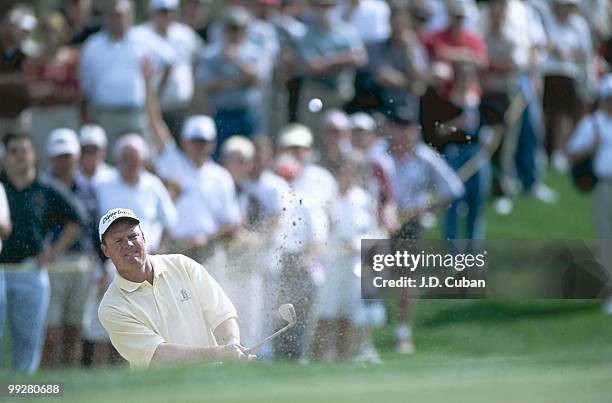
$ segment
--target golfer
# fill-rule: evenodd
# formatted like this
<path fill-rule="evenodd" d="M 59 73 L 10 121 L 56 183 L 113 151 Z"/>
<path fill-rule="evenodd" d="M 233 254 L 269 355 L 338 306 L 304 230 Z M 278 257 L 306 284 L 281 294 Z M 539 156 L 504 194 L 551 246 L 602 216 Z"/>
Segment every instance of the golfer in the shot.
<path fill-rule="evenodd" d="M 217 361 L 254 358 L 240 343 L 240 335 L 234 307 L 218 284 L 201 265 L 183 255 L 150 255 L 146 253 L 145 238 L 139 225 L 140 221 L 130 209 L 111 209 L 100 219 L 99 230 L 102 251 L 115 265 L 117 274 L 102 299 L 98 313 L 101 322 L 118 352 L 134 367 L 146 367 L 153 362 L 195 361 L 200 360 Z"/>

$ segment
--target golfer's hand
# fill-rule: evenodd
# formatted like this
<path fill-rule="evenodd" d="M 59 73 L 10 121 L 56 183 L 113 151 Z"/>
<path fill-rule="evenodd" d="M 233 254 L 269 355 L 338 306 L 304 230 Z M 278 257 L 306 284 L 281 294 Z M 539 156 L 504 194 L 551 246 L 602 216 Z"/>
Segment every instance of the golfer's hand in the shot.
<path fill-rule="evenodd" d="M 256 356 L 249 353 L 247 348 L 238 343 L 229 343 L 231 344 L 222 345 L 217 347 L 217 358 L 223 361 L 230 360 L 252 360 L 256 358 Z"/>

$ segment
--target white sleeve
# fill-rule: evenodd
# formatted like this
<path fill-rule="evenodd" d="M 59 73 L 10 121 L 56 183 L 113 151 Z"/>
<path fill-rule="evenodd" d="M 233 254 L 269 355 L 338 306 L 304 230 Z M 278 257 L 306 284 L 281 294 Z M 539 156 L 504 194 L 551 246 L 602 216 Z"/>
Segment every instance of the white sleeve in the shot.
<path fill-rule="evenodd" d="M 596 132 L 595 133 L 594 120 L 594 115 L 590 115 L 583 118 L 578 124 L 574 132 L 569 141 L 567 146 L 569 151 L 573 153 L 583 151 L 589 148 L 592 143 L 593 143 Z"/>

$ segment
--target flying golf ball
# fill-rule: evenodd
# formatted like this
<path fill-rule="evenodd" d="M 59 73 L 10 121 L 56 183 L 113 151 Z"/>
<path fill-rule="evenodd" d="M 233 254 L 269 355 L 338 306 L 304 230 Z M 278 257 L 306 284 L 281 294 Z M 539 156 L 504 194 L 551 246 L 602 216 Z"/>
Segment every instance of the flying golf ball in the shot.
<path fill-rule="evenodd" d="M 309 110 L 314 113 L 320 112 L 323 106 L 323 102 L 318 98 L 314 98 L 309 101 L 308 106 Z"/>

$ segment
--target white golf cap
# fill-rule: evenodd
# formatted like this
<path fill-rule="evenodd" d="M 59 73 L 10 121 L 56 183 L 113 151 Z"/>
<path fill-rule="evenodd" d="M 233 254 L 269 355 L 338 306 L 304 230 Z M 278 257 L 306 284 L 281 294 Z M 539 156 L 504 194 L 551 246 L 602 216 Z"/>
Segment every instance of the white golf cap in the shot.
<path fill-rule="evenodd" d="M 79 134 L 79 139 L 81 146 L 95 146 L 101 148 L 106 148 L 108 142 L 106 137 L 105 130 L 101 127 L 97 125 L 85 125 L 81 127 Z"/>
<path fill-rule="evenodd" d="M 201 140 L 212 141 L 216 139 L 217 133 L 215 124 L 213 119 L 205 115 L 197 115 L 187 118 L 183 126 L 182 133 L 181 132 L 182 138 L 189 140 Z"/>
<path fill-rule="evenodd" d="M 149 11 L 152 12 L 159 10 L 175 10 L 179 8 L 179 0 L 150 0 L 149 3 Z"/>
<path fill-rule="evenodd" d="M 136 223 L 140 223 L 140 221 L 132 210 L 123 208 L 115 208 L 110 210 L 99 220 L 99 236 L 101 241 L 104 234 L 113 223 L 117 220 L 123 218 L 133 219 Z"/>
<path fill-rule="evenodd" d="M 350 129 L 351 125 L 351 121 L 346 113 L 340 110 L 336 109 L 332 109 L 327 112 L 322 119 L 321 126 L 325 128 L 333 127 L 340 130 Z"/>
<path fill-rule="evenodd" d="M 227 139 L 223 144 L 221 150 L 221 156 L 227 156 L 233 154 L 237 154 L 248 160 L 252 159 L 255 154 L 255 148 L 253 144 L 247 137 L 239 135 L 234 135 Z"/>
<path fill-rule="evenodd" d="M 376 130 L 376 123 L 374 119 L 369 114 L 362 112 L 358 112 L 351 115 L 350 118 L 351 122 L 351 126 L 353 130 L 362 131 L 366 131 L 370 132 Z"/>
<path fill-rule="evenodd" d="M 598 95 L 600 99 L 607 99 L 612 98 L 612 73 L 611 73 L 604 75 L 601 79 L 599 85 Z"/>
<path fill-rule="evenodd" d="M 54 157 L 67 154 L 72 155 L 80 155 L 80 147 L 76 132 L 74 130 L 66 128 L 59 128 L 53 130 L 50 132 L 47 144 L 47 153 L 49 157 Z"/>
<path fill-rule="evenodd" d="M 296 147 L 303 147 L 310 148 L 313 143 L 313 138 L 312 133 L 308 127 L 298 123 L 291 123 L 280 129 L 278 144 L 279 148 Z"/>
<path fill-rule="evenodd" d="M 147 145 L 145 141 L 141 135 L 134 133 L 129 133 L 120 137 L 116 142 L 113 151 L 116 159 L 124 149 L 129 148 L 136 150 L 143 159 L 147 159 L 149 155 L 149 150 Z"/>

